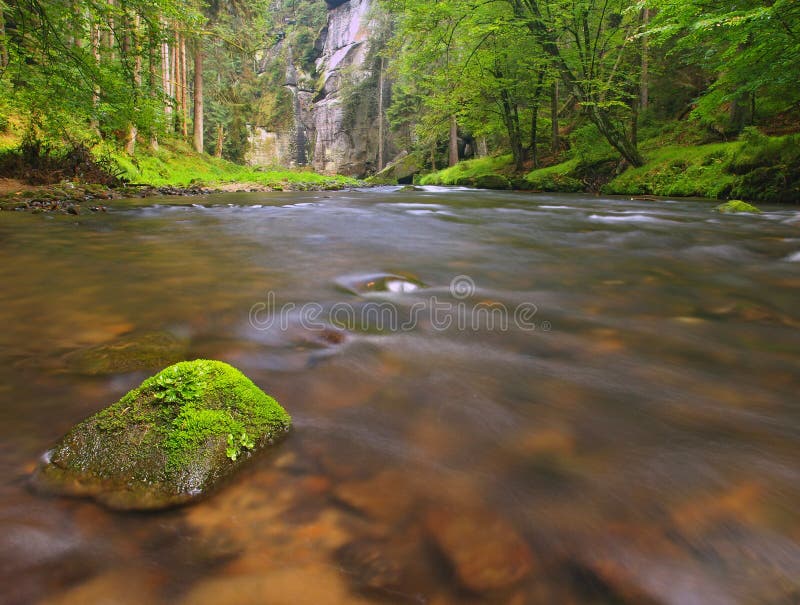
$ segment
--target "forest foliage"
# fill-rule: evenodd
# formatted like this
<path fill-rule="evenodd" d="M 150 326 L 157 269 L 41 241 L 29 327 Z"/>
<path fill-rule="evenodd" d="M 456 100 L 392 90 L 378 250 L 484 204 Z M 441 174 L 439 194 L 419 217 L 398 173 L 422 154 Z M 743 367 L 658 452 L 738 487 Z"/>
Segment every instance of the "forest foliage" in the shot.
<path fill-rule="evenodd" d="M 681 2 L 674 0 L 375 0 L 381 26 L 380 55 L 389 67 L 392 95 L 383 108 L 397 147 L 418 154 L 432 169 L 465 157 L 510 153 L 518 173 L 566 158 L 588 166 L 616 157 L 632 168 L 643 165 L 654 140 L 666 144 L 691 144 L 730 140 L 750 126 L 773 135 L 796 131 L 800 107 L 800 5 L 795 0 Z M 242 163 L 246 154 L 248 125 L 280 130 L 292 119 L 291 95 L 285 86 L 287 64 L 298 65 L 312 83 L 327 6 L 320 0 L 0 0 L 0 132 L 23 134 L 23 151 L 40 154 L 52 140 L 93 148 L 100 140 L 134 154 L 138 144 L 157 150 L 160 140 L 172 137 L 193 143 L 196 150 Z"/>
<path fill-rule="evenodd" d="M 13 129 L 24 134 L 23 145 L 62 142 L 92 146 L 101 140 L 116 142 L 132 155 L 142 142 L 157 150 L 159 138 L 175 137 L 194 142 L 194 149 L 241 162 L 246 152 L 247 125 L 274 122 L 282 105 L 274 98 L 282 93 L 285 54 L 294 46 L 307 55 L 326 16 L 324 2 L 245 0 L 0 0 L 0 131 Z"/>
<path fill-rule="evenodd" d="M 641 166 L 645 158 L 640 141 L 672 131 L 672 142 L 691 143 L 730 139 L 750 125 L 779 132 L 796 129 L 800 102 L 800 4 L 791 0 L 708 2 L 680 2 L 676 0 L 496 0 L 453 0 L 433 3 L 422 0 L 384 0 L 396 19 L 395 38 L 388 52 L 394 59 L 398 99 L 389 112 L 396 129 L 413 132 L 416 145 L 422 150 L 440 145 L 457 122 L 459 130 L 489 143 L 475 146 L 476 155 L 488 148 L 512 151 L 517 168 L 539 165 L 542 155 L 557 156 L 567 144 L 585 150 L 584 139 L 591 139 L 593 148 L 609 147 L 630 166 Z M 676 128 L 676 120 L 683 120 L 688 125 Z"/>

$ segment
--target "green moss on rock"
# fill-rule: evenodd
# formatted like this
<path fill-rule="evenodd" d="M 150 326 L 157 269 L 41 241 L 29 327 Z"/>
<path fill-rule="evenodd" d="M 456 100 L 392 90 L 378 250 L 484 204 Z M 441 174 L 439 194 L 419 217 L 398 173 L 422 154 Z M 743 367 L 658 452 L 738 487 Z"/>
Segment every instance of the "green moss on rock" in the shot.
<path fill-rule="evenodd" d="M 715 210 L 722 213 L 749 213 L 760 214 L 762 210 L 746 202 L 739 200 L 732 200 L 716 207 Z"/>
<path fill-rule="evenodd" d="M 505 176 L 498 174 L 489 174 L 476 177 L 474 186 L 482 189 L 505 190 L 511 189 L 511 183 Z"/>
<path fill-rule="evenodd" d="M 251 454 L 272 444 L 287 433 L 292 420 L 283 408 L 237 369 L 219 361 L 198 360 L 178 363 L 147 379 L 117 402 L 75 426 L 50 452 L 36 474 L 37 484 L 59 493 L 91 497 L 113 508 L 141 510 L 165 508 L 186 502 L 206 493 L 238 467 Z"/>

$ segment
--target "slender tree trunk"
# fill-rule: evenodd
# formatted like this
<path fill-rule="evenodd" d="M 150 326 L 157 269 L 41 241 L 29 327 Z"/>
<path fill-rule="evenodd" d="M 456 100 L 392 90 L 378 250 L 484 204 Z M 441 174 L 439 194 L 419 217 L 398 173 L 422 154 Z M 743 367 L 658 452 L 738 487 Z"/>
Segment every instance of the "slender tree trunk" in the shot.
<path fill-rule="evenodd" d="M 379 83 L 378 106 L 378 172 L 382 171 L 385 165 L 384 150 L 384 97 L 385 75 L 385 58 L 381 56 L 380 66 Z"/>
<path fill-rule="evenodd" d="M 153 26 L 149 26 L 148 31 L 148 95 L 154 106 L 158 98 L 159 80 L 159 71 L 163 63 L 161 56 L 161 45 L 158 39 L 158 29 Z M 150 132 L 149 143 L 151 149 L 155 151 L 159 149 L 158 134 L 155 125 L 153 125 Z"/>
<path fill-rule="evenodd" d="M 746 113 L 747 99 L 741 95 L 733 98 L 730 104 L 729 114 L 730 122 L 730 131 L 734 133 L 739 133 L 744 127 L 746 120 Z"/>
<path fill-rule="evenodd" d="M 162 92 L 164 96 L 164 113 L 168 124 L 171 124 L 172 113 L 173 109 L 171 100 L 173 96 L 172 84 L 173 82 L 173 69 L 171 60 L 170 45 L 166 42 L 161 43 L 162 71 Z"/>
<path fill-rule="evenodd" d="M 515 164 L 516 170 L 521 170 L 524 164 L 525 158 L 525 152 L 521 134 L 518 110 L 507 89 L 503 87 L 500 90 L 500 105 L 503 122 L 505 126 Z M 501 73 L 494 74 L 498 79 L 502 77 Z"/>
<path fill-rule="evenodd" d="M 70 8 L 73 19 L 73 27 L 74 35 L 69 36 L 68 41 L 77 48 L 82 48 L 85 41 L 81 36 L 82 30 L 82 10 L 74 0 L 70 4 Z"/>
<path fill-rule="evenodd" d="M 108 19 L 108 24 L 106 44 L 105 45 L 109 52 L 108 57 L 112 61 L 116 58 L 115 47 L 118 41 L 115 32 L 116 28 L 115 19 L 111 15 Z M 112 13 L 112 15 L 115 4 L 114 0 L 108 0 L 108 5 Z"/>
<path fill-rule="evenodd" d="M 174 110 L 173 132 L 179 132 L 180 128 L 181 96 L 180 89 L 181 89 L 180 76 L 180 62 L 179 58 L 180 54 L 180 36 L 176 29 L 175 34 L 171 57 L 171 80 L 172 96 L 171 100 Z"/>
<path fill-rule="evenodd" d="M 180 79 L 181 75 L 180 62 L 180 34 L 175 30 L 175 38 L 172 50 L 172 79 L 174 115 L 174 132 L 180 132 L 181 126 L 180 127 L 181 101 L 182 97 L 181 92 L 181 83 Z"/>
<path fill-rule="evenodd" d="M 199 153 L 204 153 L 204 117 L 203 80 L 203 58 L 202 41 L 198 38 L 195 42 L 194 65 L 194 105 L 193 128 L 193 137 L 194 149 Z"/>
<path fill-rule="evenodd" d="M 93 19 L 90 28 L 90 45 L 95 69 L 99 70 L 101 57 L 100 52 L 101 33 L 98 25 Z M 99 121 L 97 115 L 97 111 L 99 106 L 100 96 L 100 91 L 99 86 L 95 84 L 92 91 L 92 111 L 91 128 L 96 131 L 99 131 Z"/>
<path fill-rule="evenodd" d="M 641 110 L 647 110 L 649 105 L 649 40 L 646 34 L 642 39 L 642 58 L 641 73 L 640 106 Z M 642 20 L 645 31 L 650 21 L 650 8 L 644 8 L 642 14 Z"/>
<path fill-rule="evenodd" d="M 181 34 L 180 41 L 180 52 L 181 88 L 180 92 L 181 96 L 181 132 L 184 140 L 188 140 L 188 73 L 186 49 L 186 42 L 185 37 Z"/>
<path fill-rule="evenodd" d="M 128 19 L 124 14 L 122 24 L 122 29 L 126 30 L 121 40 L 120 57 L 125 68 L 129 65 L 132 44 L 130 28 L 126 27 Z M 135 125 L 131 122 L 129 122 L 125 136 L 125 150 L 129 155 L 133 155 L 135 151 L 135 138 L 136 134 Z"/>
<path fill-rule="evenodd" d="M 559 85 L 557 80 L 552 84 L 551 97 L 551 124 L 552 128 L 551 133 L 551 148 L 554 155 L 558 154 L 560 149 L 559 122 Z"/>
<path fill-rule="evenodd" d="M 450 118 L 449 145 L 449 166 L 454 166 L 459 162 L 458 143 L 458 126 L 456 116 L 452 115 Z"/>
<path fill-rule="evenodd" d="M 437 171 L 436 156 L 436 143 L 432 141 L 431 145 L 430 152 L 431 167 L 433 171 Z"/>
<path fill-rule="evenodd" d="M 9 58 L 8 49 L 6 41 L 5 18 L 2 8 L 0 8 L 0 69 L 3 69 L 7 67 L 9 63 Z"/>
<path fill-rule="evenodd" d="M 138 111 L 138 107 L 139 97 L 141 93 L 142 79 L 142 59 L 139 38 L 140 16 L 135 14 L 133 20 L 132 28 L 125 42 L 127 48 L 125 54 L 128 55 L 132 51 L 134 55 L 133 66 L 133 104 L 134 116 Z M 134 118 L 129 126 L 126 142 L 126 151 L 129 155 L 133 155 L 135 151 L 136 140 L 138 135 L 138 127 Z"/>
<path fill-rule="evenodd" d="M 221 123 L 217 125 L 217 135 L 216 142 L 215 157 L 220 158 L 222 157 L 224 137 L 224 129 Z"/>
<path fill-rule="evenodd" d="M 532 108 L 531 131 L 530 154 L 531 160 L 534 168 L 538 168 L 538 125 L 539 103 L 537 102 Z"/>
<path fill-rule="evenodd" d="M 531 135 L 529 148 L 530 152 L 530 157 L 534 167 L 538 167 L 538 120 L 542 94 L 544 86 L 544 80 L 546 73 L 546 69 L 541 69 L 538 74 L 537 83 L 534 90 L 533 101 L 531 111 Z"/>

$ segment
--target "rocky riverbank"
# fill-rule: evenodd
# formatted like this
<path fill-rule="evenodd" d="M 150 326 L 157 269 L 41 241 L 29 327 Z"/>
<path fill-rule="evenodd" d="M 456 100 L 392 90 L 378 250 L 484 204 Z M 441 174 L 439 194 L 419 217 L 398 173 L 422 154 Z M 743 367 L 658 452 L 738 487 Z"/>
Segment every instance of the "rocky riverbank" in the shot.
<path fill-rule="evenodd" d="M 36 213 L 48 213 L 77 215 L 94 212 L 105 212 L 110 202 L 114 200 L 136 198 L 145 198 L 169 196 L 193 196 L 217 193 L 290 191 L 318 191 L 343 189 L 346 185 L 338 182 L 330 181 L 323 184 L 315 183 L 288 183 L 278 186 L 244 182 L 238 183 L 225 183 L 210 185 L 193 185 L 186 187 L 173 186 L 125 185 L 118 187 L 65 181 L 55 185 L 37 186 L 30 186 L 14 179 L 3 179 L 0 183 L 0 210 Z"/>

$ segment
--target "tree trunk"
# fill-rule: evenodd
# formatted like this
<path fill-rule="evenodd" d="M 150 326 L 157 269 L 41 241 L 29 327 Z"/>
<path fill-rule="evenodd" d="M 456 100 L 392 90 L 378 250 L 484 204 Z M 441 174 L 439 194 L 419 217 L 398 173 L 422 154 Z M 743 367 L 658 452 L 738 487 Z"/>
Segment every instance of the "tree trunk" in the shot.
<path fill-rule="evenodd" d="M 181 133 L 184 140 L 188 140 L 188 74 L 185 37 L 181 34 L 180 39 L 180 77 L 181 85 L 180 89 L 181 101 Z"/>
<path fill-rule="evenodd" d="M 167 119 L 167 124 L 171 123 L 172 110 L 173 110 L 171 98 L 173 97 L 172 82 L 173 84 L 173 66 L 171 60 L 170 45 L 166 42 L 161 43 L 162 71 L 162 92 L 164 96 L 164 113 Z"/>
<path fill-rule="evenodd" d="M 216 142 L 215 157 L 220 158 L 222 157 L 224 137 L 224 129 L 221 123 L 217 125 L 217 137 Z"/>
<path fill-rule="evenodd" d="M 106 41 L 105 45 L 109 52 L 108 57 L 112 61 L 116 59 L 115 52 L 115 48 L 117 41 L 115 34 L 115 21 L 113 17 L 109 17 L 108 22 L 108 27 L 105 35 Z M 108 4 L 112 9 L 112 15 L 115 4 L 114 0 L 108 0 Z"/>
<path fill-rule="evenodd" d="M 604 115 L 601 110 L 593 108 L 589 117 L 612 147 L 618 151 L 623 158 L 635 167 L 639 167 L 644 164 L 644 160 L 638 149 L 635 138 L 635 132 L 633 137 L 618 126 L 618 123 Z"/>
<path fill-rule="evenodd" d="M 172 51 L 172 70 L 173 76 L 172 80 L 173 84 L 174 126 L 174 132 L 181 132 L 182 91 L 180 57 L 180 35 L 176 30 L 175 35 L 175 39 Z"/>
<path fill-rule="evenodd" d="M 538 168 L 538 125 L 539 103 L 537 102 L 532 108 L 531 130 L 530 153 L 530 157 L 534 168 Z"/>
<path fill-rule="evenodd" d="M 6 41 L 5 18 L 2 8 L 0 8 L 0 69 L 5 69 L 9 63 L 8 49 Z"/>
<path fill-rule="evenodd" d="M 731 133 L 739 133 L 744 127 L 746 120 L 747 100 L 744 95 L 740 95 L 733 98 L 730 104 L 729 115 L 730 123 L 730 127 L 729 129 Z"/>
<path fill-rule="evenodd" d="M 99 70 L 100 64 L 100 49 L 101 35 L 99 26 L 96 22 L 92 22 L 90 29 L 90 45 L 95 69 Z M 99 131 L 99 121 L 97 115 L 97 111 L 99 106 L 100 96 L 100 90 L 98 85 L 94 83 L 92 93 L 92 111 L 91 128 L 96 131 Z"/>
<path fill-rule="evenodd" d="M 458 144 L 458 126 L 456 116 L 452 115 L 450 118 L 449 143 L 449 166 L 451 167 L 456 165 L 459 161 Z"/>
<path fill-rule="evenodd" d="M 179 59 L 180 36 L 176 29 L 175 33 L 171 56 L 171 80 L 172 96 L 171 101 L 174 111 L 173 128 L 173 132 L 178 132 L 180 129 L 180 63 Z"/>
<path fill-rule="evenodd" d="M 642 54 L 640 99 L 640 106 L 641 110 L 646 110 L 649 105 L 649 42 L 646 34 L 642 39 Z M 642 14 L 642 19 L 644 30 L 648 27 L 650 16 L 650 8 L 644 8 Z"/>
<path fill-rule="evenodd" d="M 82 32 L 82 18 L 81 9 L 75 0 L 72 0 L 69 7 L 72 18 L 72 30 L 75 35 L 69 35 L 67 39 L 68 43 L 79 49 L 83 47 L 84 40 L 81 36 Z"/>
<path fill-rule="evenodd" d="M 553 84 L 551 94 L 551 124 L 552 128 L 551 135 L 551 148 L 554 155 L 558 154 L 560 149 L 559 118 L 559 85 L 557 80 Z"/>
<path fill-rule="evenodd" d="M 525 153 L 522 139 L 517 106 L 513 101 L 506 88 L 500 88 L 500 105 L 503 122 L 505 126 L 516 168 L 518 171 L 522 169 L 525 159 Z M 498 73 L 494 75 L 499 79 L 503 75 Z"/>
<path fill-rule="evenodd" d="M 133 155 L 135 151 L 136 140 L 138 135 L 138 128 L 135 118 L 138 114 L 142 82 L 142 60 L 139 31 L 140 25 L 140 18 L 139 14 L 134 14 L 132 30 L 130 34 L 131 45 L 131 49 L 134 54 L 133 71 L 133 101 L 134 119 L 130 124 L 126 149 L 127 153 Z"/>
<path fill-rule="evenodd" d="M 158 98 L 159 80 L 159 71 L 163 62 L 161 56 L 161 45 L 158 39 L 159 31 L 154 25 L 148 25 L 148 95 L 154 106 Z M 153 151 L 157 151 L 159 147 L 157 130 L 154 125 L 151 125 L 149 140 L 150 147 Z"/>
<path fill-rule="evenodd" d="M 385 165 L 384 150 L 384 97 L 385 75 L 385 58 L 381 56 L 380 67 L 378 101 L 378 159 L 377 166 L 378 172 L 382 171 Z"/>
<path fill-rule="evenodd" d="M 139 90 L 141 86 L 141 56 L 138 46 L 138 37 L 139 15 L 135 14 L 132 25 L 126 14 L 123 22 L 127 30 L 123 38 L 121 53 L 124 65 L 126 63 L 130 64 L 131 54 L 133 54 L 132 77 L 132 108 L 134 116 L 137 110 Z M 134 155 L 138 130 L 135 118 L 132 118 L 128 126 L 125 143 L 125 150 L 127 154 Z"/>
<path fill-rule="evenodd" d="M 199 38 L 195 43 L 194 64 L 194 104 L 193 137 L 194 148 L 199 154 L 204 152 L 203 130 L 204 128 L 204 118 L 203 114 L 204 110 L 203 89 L 203 59 L 202 42 Z"/>
<path fill-rule="evenodd" d="M 538 167 L 538 119 L 543 87 L 544 87 L 544 80 L 546 73 L 546 69 L 541 69 L 538 74 L 537 83 L 534 90 L 531 112 L 531 133 L 529 149 L 532 162 L 534 167 Z"/>

